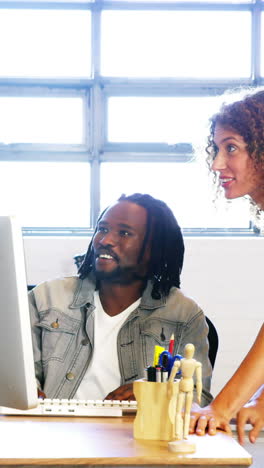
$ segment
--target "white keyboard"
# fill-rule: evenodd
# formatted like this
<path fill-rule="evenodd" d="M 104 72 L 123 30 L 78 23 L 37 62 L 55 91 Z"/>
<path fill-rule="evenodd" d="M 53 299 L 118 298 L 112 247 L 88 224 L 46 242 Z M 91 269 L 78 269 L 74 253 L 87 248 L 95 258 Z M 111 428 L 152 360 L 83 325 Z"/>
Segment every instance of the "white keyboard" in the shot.
<path fill-rule="evenodd" d="M 65 399 L 39 399 L 37 407 L 31 409 L 25 410 L 16 409 L 4 407 L 0 407 L 0 414 L 9 415 L 52 416 L 61 416 L 96 417 L 100 416 L 105 417 L 119 417 L 126 413 L 135 413 L 137 409 L 137 401 L 103 400 L 87 400 Z"/>

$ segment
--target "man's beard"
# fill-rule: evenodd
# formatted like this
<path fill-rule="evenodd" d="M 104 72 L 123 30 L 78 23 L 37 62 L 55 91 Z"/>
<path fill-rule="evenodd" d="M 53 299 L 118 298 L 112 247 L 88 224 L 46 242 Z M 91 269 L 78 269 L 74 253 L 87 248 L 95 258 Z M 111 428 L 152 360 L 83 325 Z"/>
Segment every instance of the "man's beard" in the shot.
<path fill-rule="evenodd" d="M 134 282 L 139 280 L 143 281 L 147 278 L 145 276 L 141 276 L 136 270 L 135 272 L 135 267 L 122 267 L 118 266 L 114 269 L 113 270 L 108 272 L 104 271 L 100 271 L 96 270 L 94 263 L 93 265 L 93 270 L 96 280 L 98 281 L 102 280 L 107 281 L 118 284 L 130 284 Z"/>

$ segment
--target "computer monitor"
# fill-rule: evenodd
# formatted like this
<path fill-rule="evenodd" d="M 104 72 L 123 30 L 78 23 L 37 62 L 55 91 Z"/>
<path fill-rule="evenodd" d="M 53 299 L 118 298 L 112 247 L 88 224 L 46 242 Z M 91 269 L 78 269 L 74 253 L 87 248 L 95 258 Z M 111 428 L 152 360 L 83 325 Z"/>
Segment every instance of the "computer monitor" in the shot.
<path fill-rule="evenodd" d="M 22 233 L 22 229 L 15 217 L 11 216 L 0 216 L 0 406 L 22 409 L 27 409 L 37 405 L 37 389 L 35 377 L 28 299 Z"/>

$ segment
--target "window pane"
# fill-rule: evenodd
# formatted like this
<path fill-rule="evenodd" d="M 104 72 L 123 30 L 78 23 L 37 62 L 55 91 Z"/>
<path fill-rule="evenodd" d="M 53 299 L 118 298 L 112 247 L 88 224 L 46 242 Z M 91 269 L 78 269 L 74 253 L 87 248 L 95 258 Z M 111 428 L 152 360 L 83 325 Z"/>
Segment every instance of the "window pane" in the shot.
<path fill-rule="evenodd" d="M 249 211 L 247 201 L 240 199 L 234 200 L 229 204 L 224 202 L 217 210 L 212 202 L 212 195 L 210 192 L 210 184 L 206 170 L 196 163 L 119 163 L 102 163 L 102 181 L 101 210 L 113 202 L 123 193 L 128 195 L 136 192 L 147 193 L 166 202 L 173 211 L 179 223 L 182 228 L 209 228 L 213 227 L 224 228 L 230 228 L 234 227 L 245 228 L 249 228 Z"/>
<path fill-rule="evenodd" d="M 155 143 L 167 143 L 171 144 L 192 142 L 200 140 L 204 134 L 207 136 L 208 118 L 217 110 L 219 103 L 223 98 L 201 97 L 142 97 L 111 97 L 108 101 L 108 142 Z"/>
<path fill-rule="evenodd" d="M 232 2 L 233 4 L 238 3 L 252 3 L 256 0 L 232 0 Z M 133 3 L 142 2 L 142 0 L 112 0 L 113 2 L 117 2 L 120 3 L 120 1 L 125 3 L 127 2 L 131 2 L 132 1 Z M 230 3 L 230 0 L 210 0 L 210 3 Z M 182 3 L 182 0 L 166 0 L 166 3 L 173 3 L 177 4 L 178 3 Z M 185 0 L 185 3 L 189 3 L 187 2 L 193 3 L 198 2 L 196 3 L 201 3 L 201 0 Z M 155 3 L 162 3 L 165 1 L 163 0 L 155 0 Z M 144 2 L 148 2 L 153 3 L 153 0 L 144 0 Z"/>
<path fill-rule="evenodd" d="M 65 4 L 69 3 L 74 4 L 72 3 L 85 4 L 93 3 L 97 0 L 56 0 L 56 3 L 59 4 Z M 43 0 L 31 0 L 30 3 L 40 4 L 41 2 L 43 5 Z M 15 4 L 16 3 L 18 4 L 20 3 L 22 4 L 29 3 L 25 0 L 16 0 Z M 45 3 L 54 3 L 54 0 L 44 0 Z"/>
<path fill-rule="evenodd" d="M 132 77 L 158 77 L 211 78 L 216 77 L 223 78 L 250 77 L 251 23 L 251 13 L 246 11 L 103 11 L 102 16 L 102 72 L 103 76 Z"/>
<path fill-rule="evenodd" d="M 91 69 L 90 61 L 91 53 L 91 37 L 90 12 L 83 10 L 42 10 L 18 9 L 10 10 L 1 8 L 0 13 L 0 66 L 0 76 L 17 77 L 90 77 Z"/>
<path fill-rule="evenodd" d="M 83 131 L 84 127 L 83 122 L 83 98 L 74 97 L 0 97 L 0 142 L 5 144 L 10 143 L 37 143 L 70 144 L 80 144 L 84 142 L 84 138 Z"/>
<path fill-rule="evenodd" d="M 89 227 L 90 181 L 90 165 L 87 163 L 58 163 L 36 162 L 6 162 L 0 161 L 0 186 L 1 212 L 18 215 L 23 226 L 46 227 Z"/>

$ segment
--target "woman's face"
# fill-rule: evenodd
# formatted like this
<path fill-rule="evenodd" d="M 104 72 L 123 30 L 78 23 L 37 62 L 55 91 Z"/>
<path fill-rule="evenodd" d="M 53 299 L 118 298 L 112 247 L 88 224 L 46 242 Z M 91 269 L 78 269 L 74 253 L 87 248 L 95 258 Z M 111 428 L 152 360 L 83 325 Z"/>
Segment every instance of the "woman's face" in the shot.
<path fill-rule="evenodd" d="M 214 141 L 216 148 L 216 156 L 213 162 L 211 170 L 219 172 L 220 183 L 224 190 L 226 198 L 231 199 L 237 198 L 246 195 L 250 195 L 253 200 L 258 203 L 264 204 L 264 197 L 261 179 L 261 177 L 254 166 L 254 162 L 250 157 L 246 148 L 246 144 L 243 137 L 231 129 L 225 128 L 218 124 L 216 124 L 214 135 Z"/>

